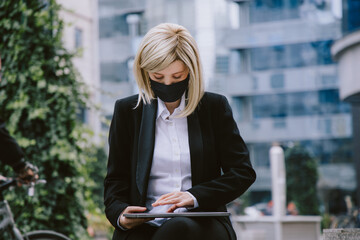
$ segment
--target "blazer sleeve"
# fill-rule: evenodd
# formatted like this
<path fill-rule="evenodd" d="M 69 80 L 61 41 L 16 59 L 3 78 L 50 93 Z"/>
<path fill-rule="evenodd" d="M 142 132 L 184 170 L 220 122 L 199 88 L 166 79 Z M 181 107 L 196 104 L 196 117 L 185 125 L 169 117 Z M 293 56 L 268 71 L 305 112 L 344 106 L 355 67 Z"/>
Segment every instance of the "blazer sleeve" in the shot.
<path fill-rule="evenodd" d="M 121 213 L 128 205 L 128 199 L 130 187 L 130 159 L 129 132 L 127 128 L 128 114 L 126 114 L 126 105 L 123 100 L 118 100 L 115 105 L 114 112 L 109 131 L 109 152 L 107 170 L 107 174 L 104 181 L 104 194 L 105 214 L 112 225 L 116 228 L 120 229 L 117 224 L 118 217 Z"/>
<path fill-rule="evenodd" d="M 250 162 L 248 150 L 240 134 L 237 126 L 232 114 L 231 108 L 226 98 L 220 95 L 219 98 L 214 105 L 216 105 L 215 111 L 213 112 L 212 117 L 214 120 L 214 127 L 215 145 L 218 161 L 221 167 L 223 174 L 219 177 L 212 180 L 194 186 L 190 189 L 188 191 L 193 194 L 198 201 L 200 209 L 213 209 L 226 204 L 237 198 L 242 194 L 252 185 L 256 178 L 256 174 Z"/>
<path fill-rule="evenodd" d="M 24 156 L 23 152 L 20 147 L 17 143 L 15 139 L 10 136 L 9 133 L 5 127 L 5 123 L 0 119 L 0 161 L 5 164 L 9 165 L 17 172 L 23 168 L 25 167 Z"/>

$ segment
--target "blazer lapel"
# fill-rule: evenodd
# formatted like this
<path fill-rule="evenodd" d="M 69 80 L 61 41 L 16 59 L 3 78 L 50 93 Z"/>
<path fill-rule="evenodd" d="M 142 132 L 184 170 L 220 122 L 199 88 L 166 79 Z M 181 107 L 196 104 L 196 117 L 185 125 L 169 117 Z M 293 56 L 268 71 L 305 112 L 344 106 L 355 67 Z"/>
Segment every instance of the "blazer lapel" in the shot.
<path fill-rule="evenodd" d="M 136 183 L 140 194 L 143 199 L 146 194 L 147 185 L 150 172 L 153 155 L 155 135 L 155 124 L 157 109 L 157 101 L 153 100 L 150 104 L 144 104 L 143 106 L 139 137 L 138 148 L 138 157 L 136 175 Z"/>
<path fill-rule="evenodd" d="M 203 161 L 203 143 L 202 136 L 199 119 L 198 109 L 196 109 L 192 114 L 187 117 L 188 126 L 189 142 L 190 153 L 191 163 L 192 185 L 195 185 L 199 183 L 202 175 L 202 169 L 201 164 Z"/>

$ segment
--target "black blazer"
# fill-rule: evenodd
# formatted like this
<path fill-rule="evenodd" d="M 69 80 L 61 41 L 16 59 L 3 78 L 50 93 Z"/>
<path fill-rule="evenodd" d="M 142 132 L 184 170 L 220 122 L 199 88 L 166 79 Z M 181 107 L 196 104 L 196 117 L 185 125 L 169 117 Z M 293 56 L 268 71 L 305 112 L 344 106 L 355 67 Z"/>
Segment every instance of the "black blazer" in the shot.
<path fill-rule="evenodd" d="M 9 165 L 16 171 L 18 171 L 25 167 L 24 156 L 23 152 L 20 147 L 15 140 L 15 139 L 10 136 L 5 126 L 5 122 L 1 119 L 0 120 L 0 161 L 5 164 Z"/>
<path fill-rule="evenodd" d="M 187 190 L 197 199 L 199 206 L 195 211 L 226 211 L 225 205 L 244 193 L 255 180 L 256 175 L 249 160 L 249 154 L 246 146 L 240 135 L 227 100 L 224 96 L 212 93 L 205 93 L 194 113 L 187 117 L 188 125 L 189 143 L 191 159 L 192 188 Z M 117 101 L 109 133 L 109 155 L 107 173 L 104 184 L 105 189 L 104 194 L 105 212 L 108 219 L 115 228 L 114 239 L 125 239 L 126 232 L 117 227 L 117 220 L 122 211 L 129 205 L 145 206 L 149 176 L 152 162 L 155 136 L 155 123 L 157 111 L 157 100 L 153 100 L 151 104 L 141 104 L 134 110 L 139 96 L 135 95 Z M 217 218 L 225 225 L 232 239 L 237 239 L 229 218 Z"/>

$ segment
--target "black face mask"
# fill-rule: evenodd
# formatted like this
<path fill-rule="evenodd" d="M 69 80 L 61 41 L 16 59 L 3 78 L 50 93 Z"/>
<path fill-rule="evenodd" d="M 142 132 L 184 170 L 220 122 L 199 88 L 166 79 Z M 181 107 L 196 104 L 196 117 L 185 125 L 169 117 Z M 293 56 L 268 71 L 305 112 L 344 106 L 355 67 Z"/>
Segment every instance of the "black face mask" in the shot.
<path fill-rule="evenodd" d="M 150 78 L 151 87 L 156 96 L 160 98 L 162 101 L 167 102 L 174 102 L 181 98 L 181 97 L 187 88 L 188 86 L 189 79 L 189 75 L 188 74 L 187 78 L 179 82 L 170 85 L 166 85 L 155 81 L 151 79 Z"/>

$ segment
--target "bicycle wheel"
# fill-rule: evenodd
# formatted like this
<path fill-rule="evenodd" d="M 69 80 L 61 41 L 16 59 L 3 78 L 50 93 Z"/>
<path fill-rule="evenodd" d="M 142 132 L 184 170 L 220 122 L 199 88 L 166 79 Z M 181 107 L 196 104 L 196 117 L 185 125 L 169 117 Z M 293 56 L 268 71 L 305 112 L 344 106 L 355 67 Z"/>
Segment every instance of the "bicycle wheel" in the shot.
<path fill-rule="evenodd" d="M 54 232 L 56 231 L 42 230 L 38 230 L 40 231 L 35 231 L 27 233 L 23 235 L 24 240 L 71 240 L 71 239 L 60 233 Z"/>

